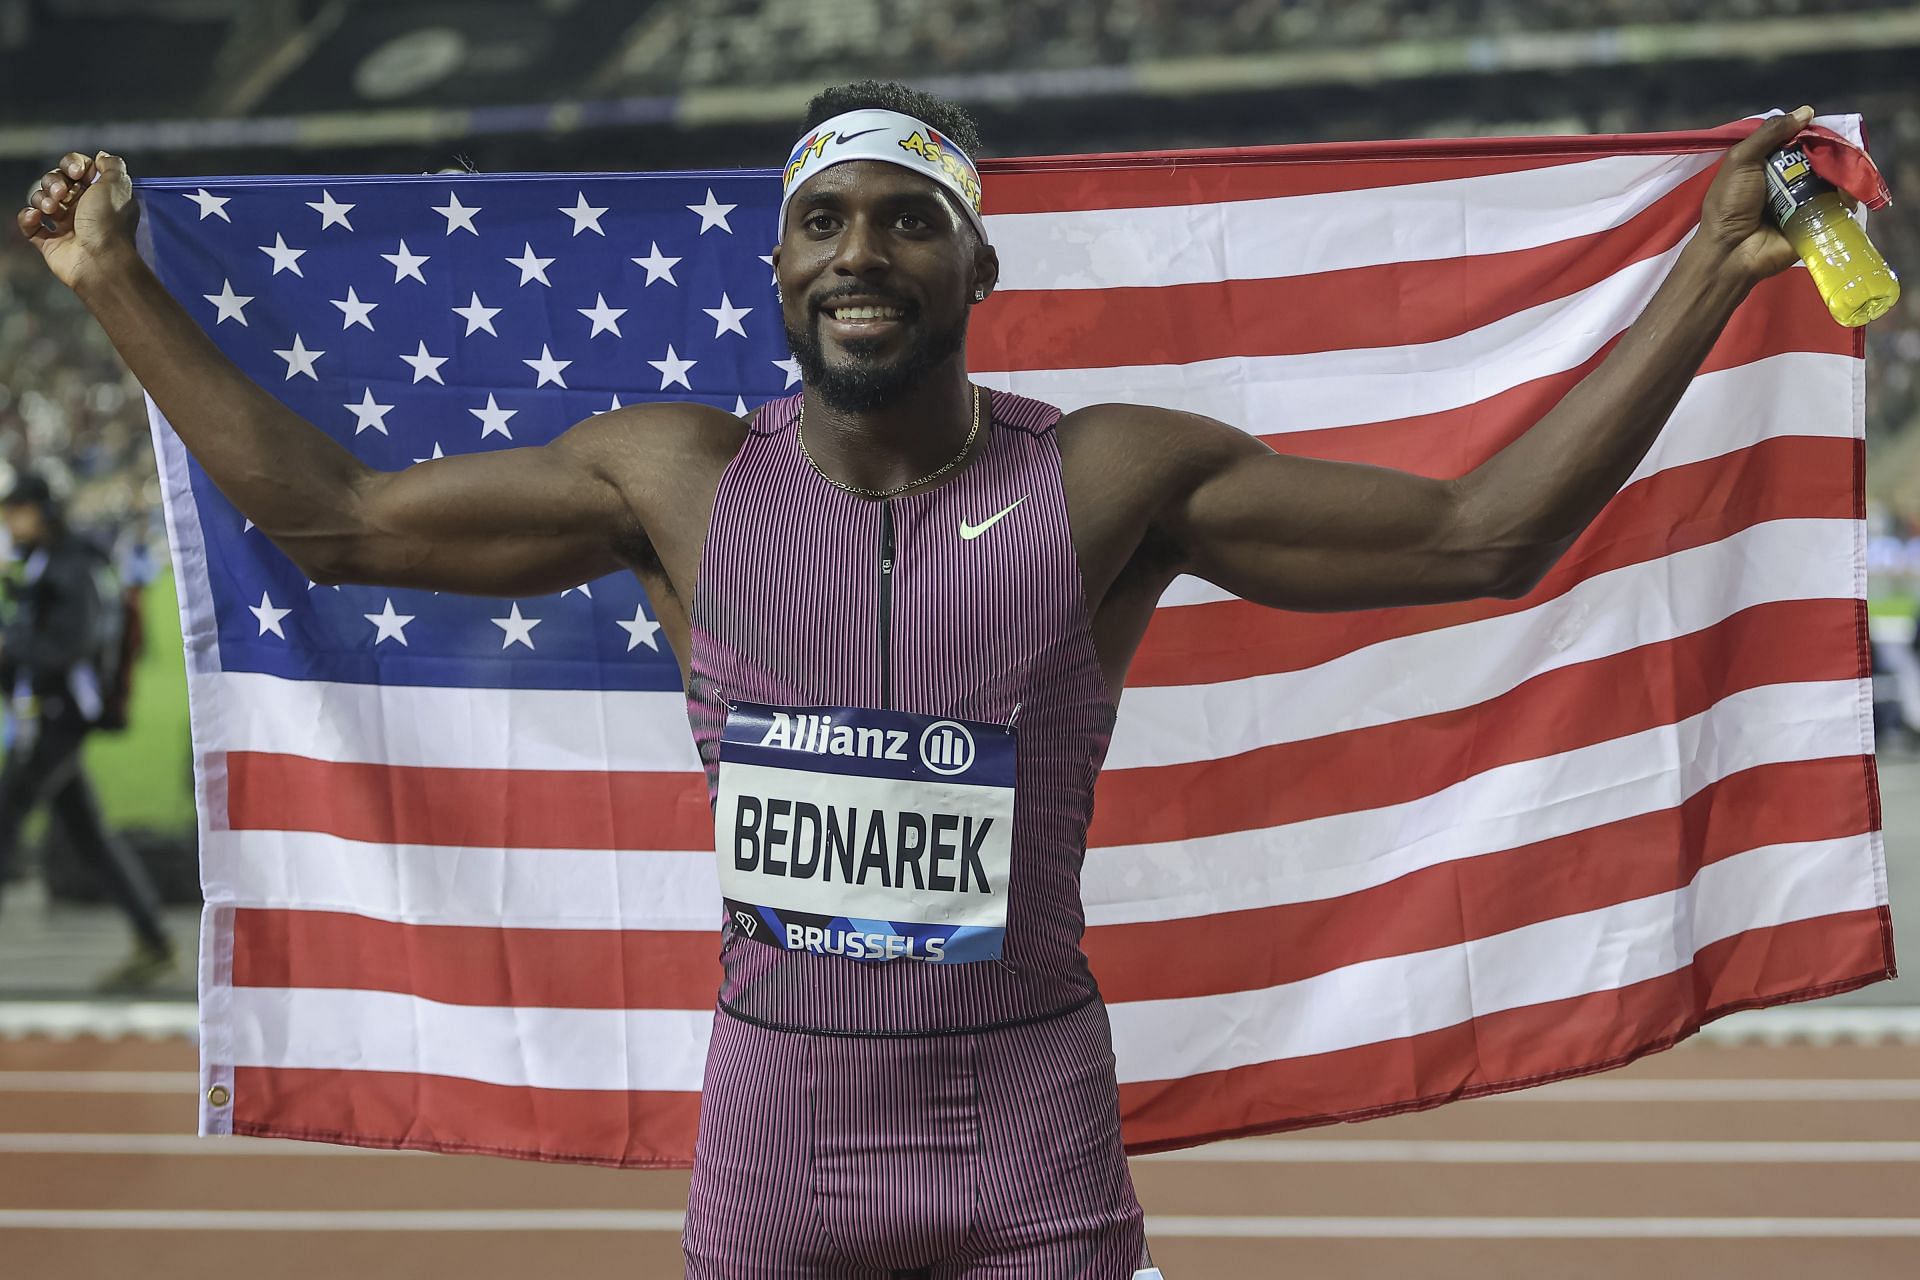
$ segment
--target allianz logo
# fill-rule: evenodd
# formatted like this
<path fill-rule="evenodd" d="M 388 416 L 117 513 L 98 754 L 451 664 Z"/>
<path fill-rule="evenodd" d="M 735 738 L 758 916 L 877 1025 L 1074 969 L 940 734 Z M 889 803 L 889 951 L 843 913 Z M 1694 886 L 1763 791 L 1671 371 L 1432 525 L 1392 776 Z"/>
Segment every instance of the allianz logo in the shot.
<path fill-rule="evenodd" d="M 777 711 L 759 746 L 824 755 L 847 756 L 910 762 L 907 750 L 909 731 L 863 726 L 834 725 L 829 716 L 822 714 L 791 715 Z M 971 767 L 975 758 L 975 745 L 969 729 L 953 720 L 941 720 L 922 730 L 917 745 L 920 764 L 941 776 L 956 776 Z"/>

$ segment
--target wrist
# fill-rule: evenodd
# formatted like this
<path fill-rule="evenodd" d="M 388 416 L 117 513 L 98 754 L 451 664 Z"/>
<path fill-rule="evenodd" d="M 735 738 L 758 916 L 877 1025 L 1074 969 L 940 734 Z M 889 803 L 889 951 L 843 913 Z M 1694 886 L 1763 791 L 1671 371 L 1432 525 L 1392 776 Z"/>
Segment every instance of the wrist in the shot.
<path fill-rule="evenodd" d="M 1707 243 L 1696 237 L 1681 252 L 1670 277 L 1703 301 L 1724 303 L 1729 311 L 1743 300 L 1759 282 L 1760 276 L 1737 250 Z"/>
<path fill-rule="evenodd" d="M 83 269 L 75 274 L 72 286 L 74 293 L 90 308 L 139 278 L 148 268 L 131 245 L 89 254 Z"/>

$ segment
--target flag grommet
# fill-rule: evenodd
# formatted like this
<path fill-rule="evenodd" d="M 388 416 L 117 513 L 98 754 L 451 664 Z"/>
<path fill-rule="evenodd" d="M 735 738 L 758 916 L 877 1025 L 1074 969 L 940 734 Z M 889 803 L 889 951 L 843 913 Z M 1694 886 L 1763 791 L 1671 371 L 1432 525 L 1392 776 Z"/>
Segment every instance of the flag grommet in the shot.
<path fill-rule="evenodd" d="M 217 1084 L 209 1088 L 206 1095 L 208 1103 L 215 1107 L 225 1107 L 231 1100 L 231 1092 L 225 1085 Z"/>

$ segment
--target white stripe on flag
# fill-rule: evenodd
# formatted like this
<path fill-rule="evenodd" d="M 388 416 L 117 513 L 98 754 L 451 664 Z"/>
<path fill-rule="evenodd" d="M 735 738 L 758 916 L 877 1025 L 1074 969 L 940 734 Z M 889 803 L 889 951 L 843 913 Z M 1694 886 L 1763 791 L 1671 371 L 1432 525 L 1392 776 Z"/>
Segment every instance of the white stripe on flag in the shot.
<path fill-rule="evenodd" d="M 1667 275 L 1685 242 L 1664 254 L 1636 262 L 1583 290 L 1516 312 L 1465 333 L 1426 343 L 1271 356 L 1235 356 L 1172 364 L 1006 372 L 974 372 L 976 383 L 1042 400 L 1068 411 L 1096 403 L 1119 401 L 1184 410 L 1214 417 L 1258 434 L 1339 427 L 1433 413 L 1462 407 L 1548 374 L 1578 367 L 1632 322 Z"/>
<path fill-rule="evenodd" d="M 1847 416 L 1831 413 L 1826 406 L 1850 401 L 1863 362 L 1848 356 L 1825 353 L 1790 352 L 1697 376 L 1684 393 L 1666 427 L 1627 482 L 1634 483 L 1659 472 L 1724 456 L 1765 440 L 1793 437 L 1850 438 L 1857 428 Z M 1225 590 L 1192 576 L 1181 576 L 1162 594 L 1161 608 L 1234 598 Z"/>
<path fill-rule="evenodd" d="M 406 1072 L 449 1076 L 501 1085 L 564 1089 L 699 1092 L 712 1011 L 567 1009 L 451 1005 L 415 996 L 368 990 L 233 987 L 230 992 L 234 1066 Z"/>
<path fill-rule="evenodd" d="M 1598 233 L 1619 226 L 1719 160 L 1718 153 L 1611 156 L 1512 172 L 1377 188 L 1186 205 L 990 215 L 985 222 L 1004 267 L 1000 290 L 1070 290 L 1161 286 L 1294 276 L 1397 262 L 1432 261 L 1518 251 Z"/>
<path fill-rule="evenodd" d="M 1775 601 L 1831 598 L 1850 572 L 1857 527 L 1849 520 L 1782 520 L 1760 523 L 1720 541 L 1586 578 L 1570 590 L 1529 609 L 1379 642 L 1305 669 L 1213 683 L 1126 689 L 1122 699 L 1106 767 L 1139 768 L 1217 759 L 1268 746 L 1470 707 L 1507 692 L 1538 674 L 1690 634 L 1754 605 Z"/>
<path fill-rule="evenodd" d="M 1494 1012 L 1618 987 L 1669 973 L 1690 961 L 1693 949 L 1749 929 L 1875 905 L 1865 836 L 1847 840 L 1766 847 L 1712 865 L 1688 888 L 1557 919 L 1464 944 L 1366 962 L 1270 989 L 1184 999 L 1119 1003 L 1111 1008 L 1121 1082 L 1160 1080 L 1400 1038 Z M 456 1006 L 387 991 L 231 988 L 236 1065 L 423 1073 L 538 1088 L 697 1092 L 712 1015 L 708 1011 L 592 1010 Z M 594 1051 L 609 1043 L 629 1046 L 627 1057 Z M 1641 941 L 1632 949 L 1601 943 L 1628 937 Z M 1341 1019 L 1324 1018 L 1315 1011 L 1338 1007 Z"/>
<path fill-rule="evenodd" d="M 714 932 L 717 946 L 721 907 L 715 855 L 709 851 L 628 851 L 462 847 L 362 842 L 322 833 L 279 831 L 214 831 L 202 852 L 208 896 L 237 907 L 334 911 L 410 924 L 556 929 L 634 929 Z"/>
<path fill-rule="evenodd" d="M 1838 840 L 1762 847 L 1710 865 L 1687 887 L 1430 951 L 1369 961 L 1267 989 L 1199 997 L 1122 1003 L 1110 1007 L 1121 1083 L 1165 1080 L 1410 1037 L 1501 1011 L 1619 988 L 1668 974 L 1688 964 L 1697 949 L 1747 930 L 1880 905 L 1872 884 L 1870 835 Z"/>
<path fill-rule="evenodd" d="M 683 693 L 666 692 L 471 688 L 359 684 L 290 679 L 258 673 L 233 672 L 193 676 L 192 696 L 220 709 L 218 749 L 285 753 L 335 761 L 460 768 L 608 771 L 699 772 L 702 766 L 692 742 Z"/>
<path fill-rule="evenodd" d="M 1496 767 L 1419 800 L 1262 829 L 1172 842 L 1089 849 L 1082 882 L 1088 925 L 1102 925 L 1183 918 L 1339 897 L 1441 863 L 1519 846 L 1674 806 L 1715 780 L 1763 764 L 1856 755 L 1866 750 L 1859 715 L 1870 686 L 1862 680 L 1769 685 L 1734 694 L 1690 719 L 1560 754 Z"/>
<path fill-rule="evenodd" d="M 1850 681 L 1767 686 L 1728 698 L 1697 718 L 1585 748 L 1493 769 L 1418 801 L 1258 830 L 1165 843 L 1093 848 L 1087 855 L 1084 896 L 1090 925 L 1166 920 L 1342 896 L 1432 866 L 1668 808 L 1730 773 L 1761 764 L 1859 753 L 1863 746 L 1851 715 L 1865 686 Z M 209 844 L 210 892 L 229 894 L 234 905 L 339 911 L 406 923 L 509 928 L 711 930 L 718 916 L 717 875 L 711 853 L 452 848 L 363 843 L 317 833 L 213 832 Z M 1519 802 L 1537 798 L 1538 812 Z"/>

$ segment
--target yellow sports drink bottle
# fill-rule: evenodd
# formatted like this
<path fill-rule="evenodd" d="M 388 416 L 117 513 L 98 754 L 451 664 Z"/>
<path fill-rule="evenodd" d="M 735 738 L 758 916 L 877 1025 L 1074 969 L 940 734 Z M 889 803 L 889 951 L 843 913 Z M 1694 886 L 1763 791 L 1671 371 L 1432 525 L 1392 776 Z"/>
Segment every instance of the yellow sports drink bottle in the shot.
<path fill-rule="evenodd" d="M 1849 212 L 1846 198 L 1832 185 L 1814 173 L 1803 148 L 1791 144 L 1769 156 L 1765 170 L 1771 214 L 1805 264 L 1832 316 L 1843 326 L 1859 327 L 1886 313 L 1900 296 L 1899 280 Z"/>

